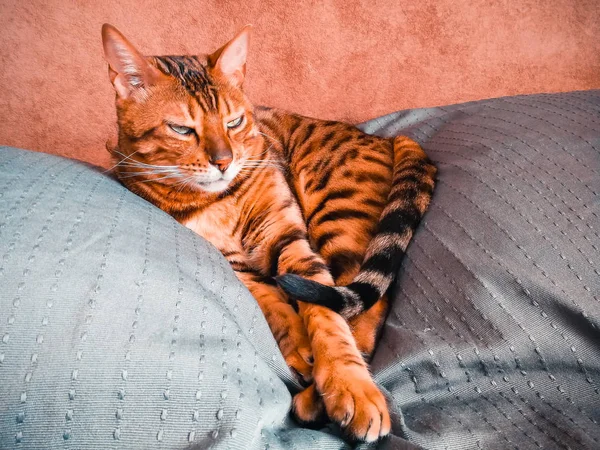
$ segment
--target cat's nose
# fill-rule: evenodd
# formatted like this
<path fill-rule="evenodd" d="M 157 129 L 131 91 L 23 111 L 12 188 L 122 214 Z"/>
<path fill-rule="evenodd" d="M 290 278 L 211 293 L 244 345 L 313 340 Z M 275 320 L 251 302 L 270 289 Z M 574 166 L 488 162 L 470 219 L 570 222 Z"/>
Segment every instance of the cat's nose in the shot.
<path fill-rule="evenodd" d="M 216 159 L 210 162 L 217 167 L 222 173 L 226 171 L 232 161 L 232 157 L 230 156 L 222 156 L 218 158 L 220 159 Z"/>

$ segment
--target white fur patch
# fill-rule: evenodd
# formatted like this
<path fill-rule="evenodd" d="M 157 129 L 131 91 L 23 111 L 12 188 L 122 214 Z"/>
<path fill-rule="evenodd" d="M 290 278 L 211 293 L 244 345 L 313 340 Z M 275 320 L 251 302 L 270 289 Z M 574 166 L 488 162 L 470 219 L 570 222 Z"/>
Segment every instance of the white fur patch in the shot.
<path fill-rule="evenodd" d="M 235 161 L 230 164 L 230 165 L 226 171 L 222 174 L 215 166 L 209 166 L 206 172 L 196 176 L 197 185 L 201 190 L 212 193 L 225 191 L 229 186 L 230 182 L 238 175 L 241 169 L 241 165 Z"/>

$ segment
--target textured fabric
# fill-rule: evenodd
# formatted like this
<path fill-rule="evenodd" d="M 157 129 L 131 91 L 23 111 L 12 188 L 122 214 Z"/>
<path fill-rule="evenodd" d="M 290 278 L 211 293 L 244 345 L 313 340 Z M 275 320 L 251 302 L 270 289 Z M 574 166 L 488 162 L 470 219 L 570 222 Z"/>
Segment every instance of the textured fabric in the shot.
<path fill-rule="evenodd" d="M 600 266 L 599 205 L 600 91 L 497 99 L 440 108 L 399 112 L 362 125 L 367 131 L 385 135 L 407 134 L 420 142 L 439 167 L 438 185 L 431 206 L 404 259 L 390 314 L 372 364 L 374 377 L 388 396 L 394 421 L 392 436 L 379 443 L 380 448 L 475 449 L 600 449 Z M 215 249 L 157 209 L 122 188 L 116 181 L 82 164 L 47 155 L 0 148 L 0 449 L 108 449 L 199 448 L 345 448 L 332 426 L 320 431 L 301 429 L 285 416 L 295 387 L 256 304 Z"/>
<path fill-rule="evenodd" d="M 600 91 L 504 98 L 440 108 L 401 112 L 365 124 L 366 131 L 384 135 L 407 134 L 419 142 L 439 167 L 437 188 L 431 205 L 403 263 L 390 316 L 372 366 L 378 380 L 392 396 L 396 415 L 394 432 L 426 448 L 536 449 L 545 448 L 600 449 L 600 235 L 599 205 L 600 177 Z"/>
<path fill-rule="evenodd" d="M 212 445 L 225 448 L 285 448 L 295 434 L 287 416 L 291 398 L 286 385 L 292 379 L 258 306 L 217 250 L 166 214 L 123 188 L 120 184 L 92 168 L 75 161 L 3 147 L 0 156 L 0 449 L 127 449 L 184 448 L 193 441 L 202 449 Z M 303 432 L 303 439 L 309 439 L 319 432 Z M 333 439 L 333 448 L 340 448 L 340 440 Z"/>

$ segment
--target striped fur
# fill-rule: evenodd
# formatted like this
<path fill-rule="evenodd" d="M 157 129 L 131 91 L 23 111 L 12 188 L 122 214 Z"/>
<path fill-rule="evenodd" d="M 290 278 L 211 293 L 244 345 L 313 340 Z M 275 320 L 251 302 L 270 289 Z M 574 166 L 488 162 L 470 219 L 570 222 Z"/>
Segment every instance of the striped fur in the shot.
<path fill-rule="evenodd" d="M 118 146 L 110 149 L 115 160 L 114 172 L 124 185 L 168 213 L 217 247 L 258 302 L 290 369 L 307 388 L 294 397 L 293 412 L 299 421 L 312 423 L 328 419 L 338 423 L 350 438 L 372 442 L 390 432 L 391 421 L 384 396 L 370 377 L 367 362 L 388 309 L 385 293 L 395 274 L 401 256 L 431 197 L 434 169 L 416 143 L 406 138 L 385 139 L 367 135 L 350 124 L 317 120 L 269 108 L 252 106 L 242 90 L 249 29 L 244 29 L 238 36 L 211 55 L 143 57 L 113 26 L 103 26 L 103 40 L 111 81 L 115 87 L 119 134 Z M 295 280 L 297 305 L 274 283 L 276 278 L 288 291 Z M 348 320 L 333 311 L 340 310 Z"/>
<path fill-rule="evenodd" d="M 359 272 L 349 285 L 337 287 L 323 285 L 295 274 L 286 274 L 276 278 L 278 284 L 290 296 L 301 301 L 320 304 L 337 312 L 347 319 L 351 319 L 374 305 L 387 291 L 394 280 L 400 266 L 403 256 L 416 228 L 427 208 L 433 191 L 436 169 L 416 142 L 404 137 L 397 137 L 394 141 L 394 171 L 392 188 L 378 224 L 377 230 L 367 249 Z"/>

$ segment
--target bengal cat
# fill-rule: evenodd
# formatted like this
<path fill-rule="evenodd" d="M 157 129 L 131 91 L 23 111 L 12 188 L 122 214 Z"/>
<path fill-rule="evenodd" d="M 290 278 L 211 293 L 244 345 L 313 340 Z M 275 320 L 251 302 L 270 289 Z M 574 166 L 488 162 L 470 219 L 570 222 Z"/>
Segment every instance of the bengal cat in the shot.
<path fill-rule="evenodd" d="M 390 432 L 390 419 L 386 400 L 370 376 L 367 363 L 388 308 L 385 292 L 393 281 L 403 253 L 429 203 L 434 187 L 435 169 L 418 144 L 405 137 L 387 139 L 366 135 L 350 124 L 317 120 L 265 107 L 253 107 L 243 91 L 250 27 L 212 54 L 204 56 L 143 56 L 117 29 L 105 23 L 102 32 L 105 56 L 109 64 L 109 77 L 115 89 L 119 131 L 117 147 L 111 149 L 115 162 L 114 172 L 125 186 L 165 211 L 217 247 L 258 302 L 292 372 L 308 387 L 293 398 L 293 413 L 302 422 L 316 422 L 328 418 L 338 423 L 349 438 L 372 442 Z M 284 290 L 301 302 L 290 301 Z"/>

